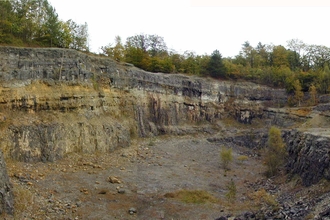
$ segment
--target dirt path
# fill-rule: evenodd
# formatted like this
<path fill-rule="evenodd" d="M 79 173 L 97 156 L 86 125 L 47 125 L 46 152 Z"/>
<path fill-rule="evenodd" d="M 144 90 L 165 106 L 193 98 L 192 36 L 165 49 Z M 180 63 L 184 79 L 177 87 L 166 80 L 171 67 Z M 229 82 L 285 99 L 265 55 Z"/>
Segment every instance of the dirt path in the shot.
<path fill-rule="evenodd" d="M 18 163 L 8 163 L 9 172 L 16 191 L 18 202 L 31 199 L 30 205 L 20 207 L 18 217 L 41 219 L 191 219 L 214 219 L 220 216 L 240 213 L 250 210 L 252 206 L 246 194 L 251 190 L 250 183 L 262 178 L 263 167 L 260 161 L 251 157 L 247 157 L 243 160 L 236 159 L 241 155 L 249 155 L 248 149 L 233 148 L 234 161 L 230 165 L 230 170 L 226 172 L 220 167 L 219 151 L 222 147 L 218 144 L 208 142 L 205 137 L 183 136 L 185 137 L 163 137 L 155 139 L 142 140 L 128 148 L 119 150 L 110 154 L 82 155 L 73 154 L 55 163 L 36 163 L 32 164 Z M 200 190 L 209 194 L 217 200 L 200 204 L 185 202 L 178 198 L 170 198 L 163 195 L 173 195 L 178 191 Z M 228 200 L 225 195 L 228 191 L 228 185 L 232 179 L 235 183 L 237 190 L 235 202 Z M 109 176 L 116 183 L 109 183 Z"/>

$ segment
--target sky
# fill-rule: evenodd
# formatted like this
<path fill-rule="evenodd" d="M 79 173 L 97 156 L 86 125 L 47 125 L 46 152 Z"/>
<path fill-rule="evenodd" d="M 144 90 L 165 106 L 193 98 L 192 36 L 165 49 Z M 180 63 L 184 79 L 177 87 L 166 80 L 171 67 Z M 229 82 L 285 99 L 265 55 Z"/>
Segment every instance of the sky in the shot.
<path fill-rule="evenodd" d="M 287 40 L 298 39 L 308 44 L 315 44 L 330 47 L 330 38 L 328 34 L 330 0 L 302 0 L 298 1 L 290 0 L 213 0 L 49 0 L 50 4 L 55 8 L 61 20 L 65 21 L 70 19 L 80 24 L 87 22 L 89 30 L 90 39 L 89 43 L 91 51 L 97 53 L 101 52 L 100 48 L 114 42 L 115 36 L 119 35 L 124 43 L 128 37 L 140 34 L 155 34 L 162 37 L 169 48 L 182 54 L 186 51 L 194 51 L 197 55 L 210 54 L 215 50 L 219 50 L 223 57 L 233 57 L 239 53 L 245 41 L 249 41 L 252 46 L 256 46 L 260 42 L 264 44 L 270 44 L 287 46 Z"/>

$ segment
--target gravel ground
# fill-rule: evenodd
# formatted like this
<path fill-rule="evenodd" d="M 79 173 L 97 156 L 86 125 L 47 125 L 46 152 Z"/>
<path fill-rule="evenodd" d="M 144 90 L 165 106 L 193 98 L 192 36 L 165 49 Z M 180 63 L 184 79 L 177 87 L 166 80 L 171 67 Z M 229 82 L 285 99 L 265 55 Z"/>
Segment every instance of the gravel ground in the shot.
<path fill-rule="evenodd" d="M 8 168 L 16 194 L 17 212 L 15 218 L 20 219 L 171 219 L 214 219 L 224 215 L 233 215 L 256 208 L 246 195 L 252 190 L 251 183 L 263 178 L 264 168 L 259 158 L 248 157 L 243 162 L 236 159 L 241 155 L 249 155 L 249 149 L 233 148 L 234 161 L 230 165 L 230 170 L 225 172 L 220 166 L 219 152 L 222 146 L 218 144 L 208 142 L 204 136 L 192 136 L 166 137 L 139 140 L 130 147 L 106 154 L 72 154 L 54 163 L 20 163 L 8 162 Z M 168 193 L 173 193 L 182 190 L 201 190 L 207 192 L 218 201 L 198 204 L 184 202 L 179 199 L 164 197 Z M 228 191 L 227 187 L 232 179 L 235 183 L 237 190 L 235 201 L 229 201 L 225 196 Z M 18 204 L 23 203 L 31 203 L 26 206 Z"/>

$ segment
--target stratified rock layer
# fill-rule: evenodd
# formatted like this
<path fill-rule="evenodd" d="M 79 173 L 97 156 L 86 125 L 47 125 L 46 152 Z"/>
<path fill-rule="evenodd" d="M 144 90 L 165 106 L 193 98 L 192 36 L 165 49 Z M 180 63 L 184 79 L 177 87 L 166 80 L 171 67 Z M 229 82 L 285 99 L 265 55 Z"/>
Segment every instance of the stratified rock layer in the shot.
<path fill-rule="evenodd" d="M 54 49 L 37 49 L 0 47 L 0 77 L 1 81 L 0 96 L 0 107 L 3 111 L 0 118 L 6 126 L 1 139 L 2 147 L 6 156 L 22 161 L 53 161 L 67 153 L 78 152 L 110 151 L 120 147 L 128 146 L 132 137 L 137 136 L 144 137 L 162 134 L 183 134 L 203 131 L 203 124 L 209 127 L 220 119 L 232 116 L 242 123 L 251 123 L 254 118 L 260 118 L 264 117 L 265 106 L 277 105 L 286 101 L 286 95 L 284 90 L 277 90 L 251 83 L 239 82 L 221 81 L 177 74 L 166 74 L 145 72 L 128 64 L 120 64 L 105 57 L 89 55 L 74 50 Z"/>

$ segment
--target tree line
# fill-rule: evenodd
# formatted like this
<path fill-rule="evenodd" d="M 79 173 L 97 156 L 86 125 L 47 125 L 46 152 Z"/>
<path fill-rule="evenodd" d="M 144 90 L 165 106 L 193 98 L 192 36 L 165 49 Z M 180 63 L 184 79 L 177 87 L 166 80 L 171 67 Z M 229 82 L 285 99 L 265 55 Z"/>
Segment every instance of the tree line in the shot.
<path fill-rule="evenodd" d="M 27 46 L 56 47 L 67 48 L 71 48 L 84 51 L 88 51 L 88 27 L 87 23 L 79 24 L 71 20 L 63 21 L 59 19 L 55 9 L 47 0 L 2 0 L 0 3 L 0 44 L 4 45 Z"/>
<path fill-rule="evenodd" d="M 197 55 L 195 52 L 187 51 L 182 54 L 180 54 L 173 50 L 168 49 L 163 37 L 156 35 L 141 34 L 133 36 L 127 38 L 124 44 L 120 36 L 115 36 L 115 42 L 106 46 L 101 47 L 102 53 L 103 54 L 116 60 L 131 63 L 138 67 L 151 72 L 176 73 L 182 73 L 193 74 L 202 76 L 207 75 L 214 77 L 225 77 L 226 73 L 225 67 L 221 53 L 217 49 L 210 55 Z"/>
<path fill-rule="evenodd" d="M 263 44 L 260 42 L 254 47 L 247 41 L 243 43 L 238 55 L 234 57 L 227 57 L 223 58 L 219 50 L 215 50 L 211 55 L 198 55 L 191 51 L 187 51 L 181 54 L 167 48 L 164 38 L 157 35 L 138 34 L 127 38 L 124 44 L 120 36 L 116 36 L 114 43 L 101 48 L 103 54 L 116 60 L 131 63 L 138 67 L 151 72 L 178 73 L 182 73 L 193 74 L 201 76 L 209 76 L 217 78 L 224 78 L 238 80 L 246 80 L 271 86 L 285 88 L 290 93 L 294 93 L 297 88 L 301 88 L 301 91 L 317 90 L 320 94 L 325 94 L 330 92 L 330 72 L 329 68 L 330 60 L 330 48 L 320 45 L 309 45 L 297 39 L 288 40 L 286 46 L 269 44 Z"/>

